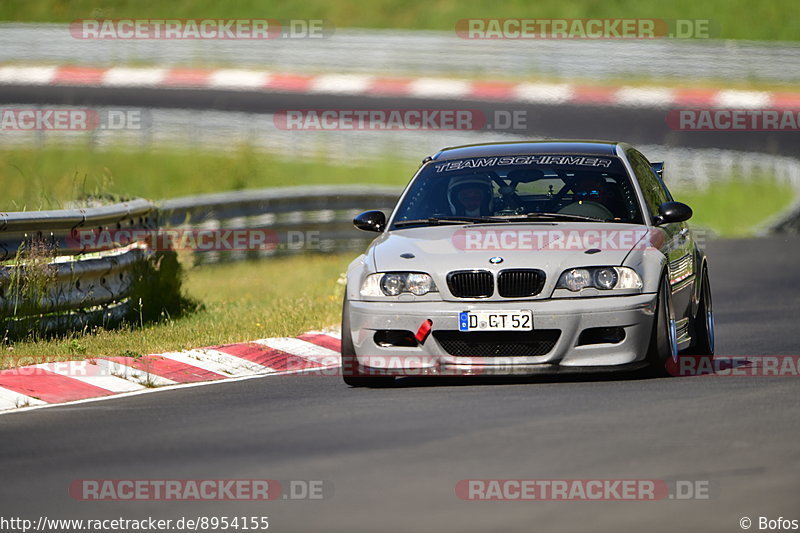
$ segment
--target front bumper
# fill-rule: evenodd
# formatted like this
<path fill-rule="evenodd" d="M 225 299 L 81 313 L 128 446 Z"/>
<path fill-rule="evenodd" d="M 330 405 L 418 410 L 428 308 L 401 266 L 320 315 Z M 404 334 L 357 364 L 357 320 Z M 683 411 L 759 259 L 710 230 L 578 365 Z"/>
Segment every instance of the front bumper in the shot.
<path fill-rule="evenodd" d="M 625 370 L 644 366 L 653 324 L 657 293 L 625 296 L 557 299 L 529 301 L 522 300 L 497 302 L 378 302 L 348 301 L 350 328 L 358 366 L 364 372 L 391 375 L 521 375 L 561 372 L 595 372 L 607 370 Z M 436 331 L 458 331 L 458 313 L 471 310 L 521 310 L 532 310 L 534 319 L 534 330 L 559 330 L 558 338 L 546 354 L 521 356 L 499 353 L 490 357 L 451 355 L 436 338 Z M 431 334 L 418 346 L 387 346 L 376 343 L 375 332 L 386 330 L 403 330 L 415 333 L 425 320 L 432 320 Z M 579 345 L 581 333 L 590 328 L 622 328 L 625 337 L 619 342 L 603 342 Z"/>

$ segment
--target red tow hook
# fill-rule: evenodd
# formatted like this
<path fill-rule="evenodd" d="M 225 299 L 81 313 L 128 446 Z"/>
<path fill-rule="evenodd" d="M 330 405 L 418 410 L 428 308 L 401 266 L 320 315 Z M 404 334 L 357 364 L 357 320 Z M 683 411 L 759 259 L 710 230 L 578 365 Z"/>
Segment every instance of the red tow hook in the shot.
<path fill-rule="evenodd" d="M 431 331 L 432 325 L 432 320 L 426 319 L 421 325 L 415 335 L 416 340 L 421 344 L 423 344 L 429 335 Z"/>

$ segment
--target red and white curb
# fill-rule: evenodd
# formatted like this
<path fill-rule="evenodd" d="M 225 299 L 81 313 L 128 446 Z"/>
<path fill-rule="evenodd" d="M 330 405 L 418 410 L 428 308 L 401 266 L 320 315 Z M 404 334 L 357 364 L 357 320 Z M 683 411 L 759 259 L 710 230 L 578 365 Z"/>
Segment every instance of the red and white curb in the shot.
<path fill-rule="evenodd" d="M 800 108 L 800 92 L 760 91 L 703 88 L 609 87 L 564 83 L 500 82 L 434 78 L 406 78 L 353 74 L 331 74 L 309 75 L 252 70 L 232 69 L 143 68 L 122 67 L 102 68 L 78 66 L 14 66 L 0 66 L 0 85 L 83 86 L 118 88 L 170 88 L 352 95 L 524 102 L 542 104 L 612 105 L 630 107 L 696 106 L 701 107 L 795 109 Z"/>
<path fill-rule="evenodd" d="M 294 338 L 271 338 L 242 343 L 214 346 L 205 348 L 132 357 L 115 357 L 37 364 L 0 371 L 0 414 L 21 410 L 58 404 L 154 391 L 160 388 L 246 378 L 323 370 L 340 367 L 340 334 L 332 331 L 312 331 Z"/>

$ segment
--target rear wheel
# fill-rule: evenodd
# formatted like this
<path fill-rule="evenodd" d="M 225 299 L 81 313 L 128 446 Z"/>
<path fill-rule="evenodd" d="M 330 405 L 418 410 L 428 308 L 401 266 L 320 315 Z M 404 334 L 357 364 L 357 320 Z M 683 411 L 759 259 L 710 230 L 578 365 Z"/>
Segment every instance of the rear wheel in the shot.
<path fill-rule="evenodd" d="M 347 293 L 345 288 L 345 297 L 342 310 L 341 333 L 341 372 L 343 380 L 347 385 L 354 387 L 384 387 L 389 385 L 394 382 L 394 377 L 380 376 L 372 376 L 363 374 L 360 370 L 354 347 L 352 340 L 350 325 L 349 308 L 346 296 Z"/>
<path fill-rule="evenodd" d="M 693 336 L 692 345 L 685 353 L 692 355 L 699 355 L 713 357 L 715 348 L 714 320 L 712 299 L 707 267 L 704 267 L 701 279 L 700 300 L 697 313 L 693 321 Z"/>
<path fill-rule="evenodd" d="M 673 364 L 677 359 L 677 332 L 669 282 L 666 274 L 662 279 L 659 289 L 653 326 L 647 355 L 648 369 L 651 374 L 657 376 L 669 376 L 666 366 L 672 359 Z"/>

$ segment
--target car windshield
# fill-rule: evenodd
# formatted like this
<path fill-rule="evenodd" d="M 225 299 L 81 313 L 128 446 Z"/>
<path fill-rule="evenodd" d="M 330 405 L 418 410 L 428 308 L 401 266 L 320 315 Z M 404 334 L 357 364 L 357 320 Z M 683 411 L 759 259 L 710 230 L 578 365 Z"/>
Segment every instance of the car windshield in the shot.
<path fill-rule="evenodd" d="M 415 179 L 397 209 L 391 229 L 427 225 L 465 223 L 471 224 L 528 221 L 559 221 L 563 220 L 617 222 L 641 224 L 642 218 L 635 191 L 621 161 L 616 157 L 597 157 L 553 154 L 473 158 L 430 162 Z"/>

